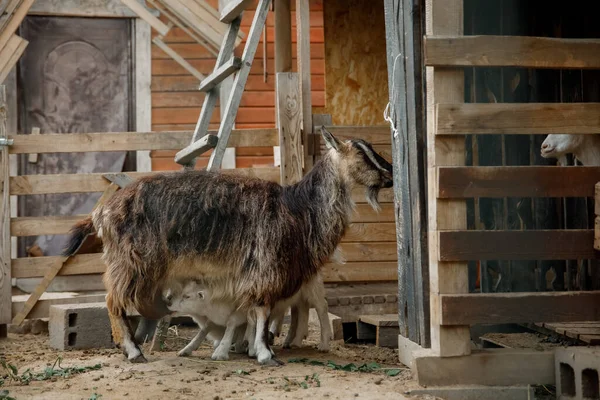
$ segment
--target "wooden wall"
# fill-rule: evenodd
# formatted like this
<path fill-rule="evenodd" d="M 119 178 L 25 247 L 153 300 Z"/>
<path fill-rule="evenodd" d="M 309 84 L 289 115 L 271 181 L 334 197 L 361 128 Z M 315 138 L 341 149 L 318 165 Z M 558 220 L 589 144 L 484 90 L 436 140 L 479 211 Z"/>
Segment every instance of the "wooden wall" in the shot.
<path fill-rule="evenodd" d="M 152 50 L 152 130 L 157 131 L 193 129 L 198 118 L 204 95 L 197 90 L 199 81 L 186 71 L 159 48 L 153 45 Z M 274 63 L 274 13 L 270 11 L 267 22 L 267 46 L 266 81 L 264 75 L 265 66 L 263 61 L 264 47 L 262 40 L 259 45 L 251 73 L 242 98 L 236 122 L 236 128 L 252 128 L 275 127 L 275 86 Z M 323 0 L 311 0 L 310 4 L 311 41 L 312 99 L 314 110 L 320 110 L 325 104 L 325 75 L 323 21 Z M 175 27 L 166 35 L 165 42 L 202 73 L 208 75 L 214 67 L 215 57 L 180 29 Z M 273 147 L 262 147 L 258 142 L 256 148 L 237 149 L 236 166 L 240 168 L 273 165 Z M 152 169 L 157 170 L 169 170 L 180 168 L 173 160 L 175 151 L 156 151 L 152 154 Z M 242 21 L 241 30 L 247 34 L 250 28 L 256 4 L 245 12 Z M 292 0 L 292 15 L 294 70 L 296 70 L 295 2 Z M 219 110 L 217 106 L 213 115 L 212 128 L 218 128 Z M 237 48 L 236 55 L 241 56 L 245 40 Z M 209 160 L 205 157 L 198 160 L 198 166 L 203 166 Z M 218 0 L 209 0 L 210 4 L 217 8 Z"/>
<path fill-rule="evenodd" d="M 325 112 L 332 115 L 333 125 L 376 125 L 385 124 L 382 115 L 388 100 L 388 76 L 386 50 L 384 12 L 383 1 L 347 0 L 327 0 L 324 5 L 325 62 L 326 74 L 326 91 L 327 101 Z"/>

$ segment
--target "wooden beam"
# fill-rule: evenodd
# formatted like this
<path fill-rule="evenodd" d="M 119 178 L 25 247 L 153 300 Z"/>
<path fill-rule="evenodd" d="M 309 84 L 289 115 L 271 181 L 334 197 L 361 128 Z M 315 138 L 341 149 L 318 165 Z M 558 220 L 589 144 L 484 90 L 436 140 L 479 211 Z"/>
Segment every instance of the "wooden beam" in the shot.
<path fill-rule="evenodd" d="M 452 325 L 500 323 L 549 322 L 568 322 L 600 320 L 600 291 L 574 291 L 570 292 L 494 293 L 451 295 L 442 295 L 440 304 L 442 316 L 441 324 L 446 325 Z"/>
<path fill-rule="evenodd" d="M 349 261 L 345 264 L 326 263 L 323 268 L 323 278 L 325 282 L 360 282 L 393 281 L 397 280 L 397 261 Z M 58 276 L 101 274 L 105 272 L 105 265 L 101 258 L 102 253 L 74 255 L 58 272 Z M 49 256 L 45 257 L 31 257 L 14 259 L 12 265 L 12 273 L 14 278 L 31 278 L 43 276 L 49 266 L 59 261 L 63 257 L 57 256 Z"/>
<path fill-rule="evenodd" d="M 3 83 L 6 78 L 10 72 L 16 64 L 23 53 L 29 42 L 26 40 L 16 35 L 12 35 L 7 43 L 5 47 L 0 50 L 0 84 Z"/>
<path fill-rule="evenodd" d="M 501 386 L 526 385 L 530 384 L 555 385 L 554 360 L 554 352 L 523 349 L 487 349 L 475 351 L 470 356 L 441 358 L 430 355 L 417 356 L 414 361 L 418 383 L 423 386 L 447 386 L 460 384 L 465 385 L 471 384 L 476 385 Z"/>
<path fill-rule="evenodd" d="M 120 0 L 133 11 L 142 19 L 152 26 L 161 36 L 166 36 L 170 29 L 170 28 L 159 19 L 152 14 L 152 13 L 136 0 Z"/>
<path fill-rule="evenodd" d="M 253 0 L 230 0 L 222 10 L 221 13 L 220 21 L 224 23 L 230 23 L 234 20 L 241 15 L 241 14 L 249 5 L 253 3 Z"/>
<path fill-rule="evenodd" d="M 218 137 L 214 135 L 205 135 L 200 139 L 181 150 L 176 154 L 176 159 L 178 163 L 183 164 L 188 164 L 198 156 L 206 152 L 211 149 L 215 148 L 218 142 Z"/>
<path fill-rule="evenodd" d="M 288 185 L 293 184 L 301 180 L 303 175 L 302 170 L 302 162 L 303 156 L 302 152 L 301 119 L 301 99 L 298 74 L 290 72 L 281 72 L 276 74 L 277 102 L 277 124 L 279 131 L 280 144 L 281 180 L 281 184 Z"/>
<path fill-rule="evenodd" d="M 396 332 L 390 332 L 386 336 L 394 348 L 398 346 L 398 332 L 426 348 L 430 347 L 429 268 L 427 252 L 427 225 L 425 183 L 426 168 L 423 151 L 424 142 L 421 49 L 422 34 L 421 21 L 421 4 L 410 1 L 384 1 L 389 95 L 389 114 L 398 132 L 389 131 L 388 136 L 392 136 L 393 146 L 392 160 L 393 166 L 395 201 L 397 205 L 396 230 L 398 255 L 399 311 L 399 327 Z"/>
<path fill-rule="evenodd" d="M 190 9 L 189 4 L 178 0 L 161 0 L 169 9 L 172 12 L 190 28 L 202 37 L 209 41 L 210 44 L 215 47 L 219 47 L 226 27 L 224 28 L 222 32 L 219 31 L 205 20 L 200 17 Z"/>
<path fill-rule="evenodd" d="M 457 326 L 449 327 L 441 326 L 438 304 L 440 295 L 468 293 L 468 271 L 467 264 L 463 262 L 439 262 L 439 251 L 436 231 L 467 229 L 466 206 L 465 200 L 442 200 L 436 198 L 436 167 L 447 166 L 462 166 L 465 162 L 465 138 L 446 137 L 436 136 L 435 107 L 436 103 L 464 103 L 464 71 L 459 69 L 436 69 L 429 67 L 426 70 L 427 125 L 428 185 L 428 233 L 430 286 L 431 346 L 435 354 L 442 357 L 468 355 L 471 350 L 470 331 L 468 326 Z M 426 0 L 425 4 L 426 35 L 463 35 L 463 0 Z"/>
<path fill-rule="evenodd" d="M 201 81 L 205 79 L 206 77 L 196 69 L 188 62 L 176 52 L 167 45 L 160 39 L 160 38 L 156 37 L 152 39 L 153 43 L 190 73 L 191 74 Z"/>
<path fill-rule="evenodd" d="M 91 173 L 89 174 L 68 174 L 34 175 L 16 176 L 10 178 L 10 195 L 17 195 L 40 194 L 61 193 L 82 193 L 101 192 L 108 186 L 108 182 L 103 178 L 103 173 Z M 279 168 L 268 167 L 266 168 L 246 168 L 231 170 L 224 170 L 223 173 L 236 174 L 255 177 L 275 182 L 279 182 Z M 155 171 L 153 172 L 134 172 L 127 174 L 136 179 L 141 177 L 164 173 L 176 173 L 174 172 Z"/>
<path fill-rule="evenodd" d="M 69 17 L 83 17 L 106 18 L 135 18 L 139 16 L 120 0 L 87 0 L 83 1 L 79 0 L 36 0 L 29 10 L 28 15 L 33 15 Z M 151 13 L 159 14 L 152 10 L 147 10 Z"/>
<path fill-rule="evenodd" d="M 51 235 L 67 234 L 74 224 L 87 216 L 85 215 L 75 215 L 73 216 L 69 216 L 17 217 L 11 219 L 11 236 L 17 236 L 15 237 L 26 236 Z"/>
<path fill-rule="evenodd" d="M 63 134 L 45 133 L 36 138 L 29 135 L 16 135 L 8 137 L 15 141 L 9 149 L 9 154 L 48 153 L 122 151 L 149 150 L 178 150 L 188 145 L 192 137 L 193 131 L 177 131 L 149 132 L 141 131 L 139 132 Z M 234 129 L 230 138 L 229 145 L 233 147 L 255 147 L 257 143 L 266 146 L 278 145 L 278 129 L 270 128 L 264 129 Z M 216 135 L 217 131 L 209 131 L 208 134 Z"/>
<path fill-rule="evenodd" d="M 207 92 L 211 90 L 221 83 L 225 79 L 231 75 L 240 68 L 241 64 L 241 59 L 237 57 L 233 57 L 228 61 L 226 62 L 217 69 L 202 81 L 200 85 L 198 90 L 203 92 Z"/>
<path fill-rule="evenodd" d="M 151 83 L 152 79 L 151 66 L 151 49 L 152 45 L 151 40 L 151 28 L 148 23 L 140 19 L 136 19 L 133 23 L 135 46 L 135 132 L 145 132 L 152 129 L 152 104 Z M 141 172 L 152 171 L 150 151 L 143 149 L 140 150 L 136 149 L 136 171 Z"/>
<path fill-rule="evenodd" d="M 28 156 L 28 162 L 30 163 L 34 163 L 34 164 L 38 162 L 38 153 L 30 153 Z M 31 135 L 39 135 L 36 137 L 39 137 L 40 133 L 40 128 L 38 127 L 33 127 L 31 133 Z"/>
<path fill-rule="evenodd" d="M 600 39 L 573 39 L 523 36 L 496 36 L 492 35 L 472 36 L 433 36 L 429 34 L 425 38 L 425 62 L 426 66 L 459 67 L 465 67 L 482 66 L 538 68 L 569 69 L 600 69 Z"/>
<path fill-rule="evenodd" d="M 437 177 L 437 196 L 442 199 L 483 197 L 488 198 L 521 197 L 532 197 L 536 198 L 549 197 L 594 197 L 594 188 L 600 176 L 600 167 L 575 167 L 537 166 L 509 166 L 507 167 L 439 167 Z"/>
<path fill-rule="evenodd" d="M 17 8 L 16 8 L 14 13 L 9 17 L 8 22 L 0 31 L 0 49 L 3 49 L 5 47 L 20 25 L 34 1 L 35 0 L 23 0 Z"/>
<path fill-rule="evenodd" d="M 302 107 L 302 138 L 304 147 L 303 151 L 304 155 L 304 173 L 307 173 L 313 167 L 317 144 L 313 139 L 312 105 L 311 88 L 311 67 L 310 62 L 311 58 L 310 51 L 310 7 L 309 0 L 296 0 L 297 57 L 297 69 L 300 76 L 300 87 Z M 335 131 L 331 132 L 335 135 Z"/>
<path fill-rule="evenodd" d="M 475 231 L 446 231 L 438 232 L 439 238 L 439 261 L 498 260 L 573 260 L 598 258 L 599 254 L 595 252 L 593 245 L 594 239 L 594 229 L 570 229 L 568 230 L 551 230 L 503 231 L 499 230 Z"/>
<path fill-rule="evenodd" d="M 292 72 L 292 38 L 291 33 L 292 29 L 291 14 L 291 0 L 274 0 L 274 6 L 275 50 L 275 69 L 276 73 L 281 72 Z"/>
<path fill-rule="evenodd" d="M 600 133 L 600 103 L 470 103 L 466 104 L 437 104 L 436 109 L 437 135 L 478 134 L 547 134 L 555 133 L 574 134 L 595 134 Z"/>
<path fill-rule="evenodd" d="M 10 174 L 8 146 L 0 145 L 0 325 L 4 325 L 10 323 L 12 316 L 10 305 L 12 293 L 11 274 L 11 246 L 10 223 L 11 211 L 10 202 L 9 179 Z M 5 86 L 0 84 L 0 139 L 6 139 L 7 133 L 6 129 L 7 125 L 7 102 Z"/>

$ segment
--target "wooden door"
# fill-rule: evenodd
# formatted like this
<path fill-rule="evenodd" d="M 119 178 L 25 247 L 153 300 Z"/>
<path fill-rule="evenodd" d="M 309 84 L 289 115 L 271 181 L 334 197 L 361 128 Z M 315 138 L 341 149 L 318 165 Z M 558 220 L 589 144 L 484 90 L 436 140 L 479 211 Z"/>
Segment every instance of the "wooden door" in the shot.
<path fill-rule="evenodd" d="M 131 21 L 126 19 L 69 18 L 58 17 L 26 17 L 21 28 L 21 35 L 30 42 L 19 64 L 19 81 L 20 133 L 29 134 L 35 126 L 41 128 L 41 133 L 126 132 L 132 127 L 133 116 L 131 103 L 132 95 Z M 37 163 L 30 163 L 26 156 L 20 159 L 19 174 L 62 174 L 122 171 L 126 156 L 126 152 L 56 153 L 39 155 Z M 48 216 L 85 214 L 91 211 L 100 194 L 68 194 L 27 195 L 19 198 L 19 216 Z M 37 244 L 46 256 L 60 254 L 66 240 L 66 235 L 47 235 L 23 238 L 19 244 L 19 255 L 24 257 L 27 247 Z"/>

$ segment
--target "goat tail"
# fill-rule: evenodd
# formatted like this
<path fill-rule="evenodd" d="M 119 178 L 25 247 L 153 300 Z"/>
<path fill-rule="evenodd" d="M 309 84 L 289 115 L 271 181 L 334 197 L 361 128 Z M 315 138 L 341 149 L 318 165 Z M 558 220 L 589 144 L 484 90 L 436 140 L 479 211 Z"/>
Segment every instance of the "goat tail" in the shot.
<path fill-rule="evenodd" d="M 70 236 L 68 240 L 67 245 L 61 254 L 64 256 L 71 256 L 75 254 L 79 249 L 89 235 L 94 233 L 95 231 L 91 215 L 84 219 L 78 222 L 74 225 L 70 231 Z"/>

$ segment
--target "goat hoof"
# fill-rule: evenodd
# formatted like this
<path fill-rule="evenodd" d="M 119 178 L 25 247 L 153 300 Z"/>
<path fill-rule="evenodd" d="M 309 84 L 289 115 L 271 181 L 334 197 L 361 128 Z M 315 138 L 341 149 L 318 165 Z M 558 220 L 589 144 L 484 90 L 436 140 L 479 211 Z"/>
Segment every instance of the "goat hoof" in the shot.
<path fill-rule="evenodd" d="M 184 349 L 177 353 L 177 356 L 180 357 L 187 357 L 191 355 L 192 353 L 191 351 L 187 351 Z"/>
<path fill-rule="evenodd" d="M 261 363 L 262 366 L 272 367 L 276 367 L 284 365 L 285 364 L 281 361 L 274 358 L 271 358 Z"/>
<path fill-rule="evenodd" d="M 330 350 L 330 348 L 329 344 L 319 344 L 317 348 L 319 352 L 329 352 Z"/>
<path fill-rule="evenodd" d="M 220 354 L 216 353 L 211 356 L 211 358 L 212 360 L 217 361 L 225 361 L 229 360 L 229 358 L 228 354 Z"/>
<path fill-rule="evenodd" d="M 143 354 L 138 354 L 140 355 L 128 360 L 132 363 L 147 363 L 148 361 L 144 356 Z"/>

